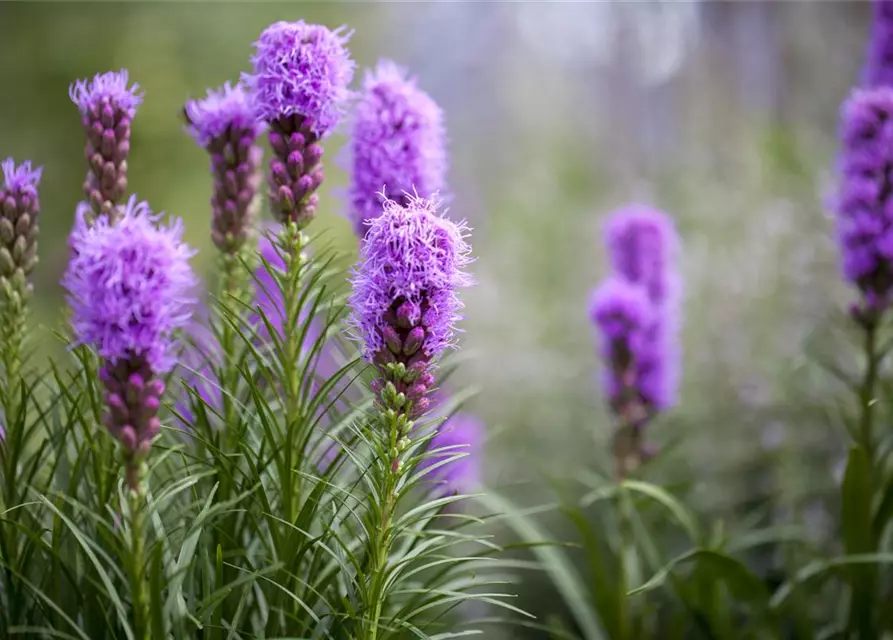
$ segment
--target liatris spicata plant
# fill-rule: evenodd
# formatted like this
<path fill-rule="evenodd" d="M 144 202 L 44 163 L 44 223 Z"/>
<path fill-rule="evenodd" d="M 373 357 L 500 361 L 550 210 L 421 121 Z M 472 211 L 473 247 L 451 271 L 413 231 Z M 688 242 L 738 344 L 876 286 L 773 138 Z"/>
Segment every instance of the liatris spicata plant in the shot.
<path fill-rule="evenodd" d="M 70 98 L 77 105 L 82 117 L 82 122 L 87 138 L 85 156 L 89 166 L 89 171 L 84 184 L 84 194 L 94 213 L 86 222 L 90 225 L 94 216 L 106 216 L 114 222 L 119 215 L 116 209 L 127 191 L 127 161 L 130 149 L 131 124 L 142 98 L 138 84 L 128 85 L 129 79 L 127 70 L 123 69 L 119 72 L 109 72 L 98 74 L 92 79 L 77 80 L 69 89 Z"/>
<path fill-rule="evenodd" d="M 246 249 L 253 233 L 257 207 L 257 191 L 261 178 L 259 173 L 262 150 L 256 143 L 263 126 L 257 119 L 253 103 L 242 85 L 230 86 L 228 82 L 216 91 L 209 91 L 204 99 L 187 102 L 184 109 L 189 131 L 195 139 L 211 155 L 211 170 L 214 177 L 211 223 L 211 238 L 219 250 L 220 296 L 222 318 L 217 331 L 223 360 L 217 373 L 222 391 L 224 430 L 223 437 L 230 443 L 223 450 L 230 452 L 238 446 L 236 440 L 241 429 L 237 407 L 239 387 L 237 331 L 244 307 L 241 301 L 248 296 L 248 274 L 242 267 L 252 256 Z M 229 499 L 228 486 L 225 482 L 219 494 L 222 500 Z"/>
<path fill-rule="evenodd" d="M 893 2 L 889 0 L 876 0 L 872 3 L 873 17 L 867 50 L 866 63 L 863 70 L 862 82 L 866 87 L 881 86 L 893 86 Z"/>
<path fill-rule="evenodd" d="M 37 263 L 37 250 L 39 203 L 38 190 L 42 168 L 33 169 L 29 161 L 17 166 L 11 157 L 0 163 L 3 174 L 3 183 L 0 189 L 0 315 L 3 325 L 0 331 L 2 358 L 6 379 L 4 410 L 6 419 L 13 433 L 19 433 L 19 405 L 21 390 L 21 354 L 28 304 L 33 288 L 28 279 Z"/>
<path fill-rule="evenodd" d="M 99 375 L 105 387 L 106 426 L 122 447 L 130 498 L 133 618 L 133 632 L 139 640 L 149 637 L 148 602 L 144 584 L 145 574 L 142 477 L 151 442 L 160 431 L 161 424 L 157 414 L 165 387 L 160 377 L 174 365 L 175 332 L 187 325 L 193 300 L 191 291 L 197 282 L 188 262 L 193 253 L 182 241 L 182 224 L 177 220 L 167 227 L 159 226 L 161 214 L 153 214 L 148 205 L 131 196 L 115 225 L 108 217 L 97 218 L 93 225 L 77 225 L 71 241 L 74 251 L 63 280 L 73 312 L 72 321 L 77 341 L 94 347 L 104 363 Z"/>
<path fill-rule="evenodd" d="M 407 72 L 389 60 L 379 61 L 374 71 L 367 71 L 362 94 L 354 110 L 350 146 L 352 171 L 349 191 L 350 215 L 356 235 L 362 237 L 366 231 L 366 221 L 381 214 L 383 197 L 404 204 L 412 193 L 426 198 L 445 189 L 448 163 L 444 117 L 440 108 L 430 96 L 418 88 L 415 78 L 408 77 Z"/>
<path fill-rule="evenodd" d="M 140 466 L 148 453 L 151 440 L 159 433 L 160 423 L 156 415 L 164 388 L 159 376 L 169 371 L 174 363 L 174 334 L 189 322 L 193 300 L 191 291 L 197 282 L 188 262 L 194 252 L 182 242 L 182 225 L 178 219 L 168 227 L 158 226 L 161 215 L 152 213 L 148 205 L 131 196 L 115 226 L 105 218 L 97 219 L 93 226 L 79 226 L 71 240 L 75 250 L 63 280 L 73 312 L 72 323 L 78 343 L 93 346 L 104 362 L 101 377 L 106 388 L 106 426 L 123 447 L 128 485 L 135 491 L 139 489 Z"/>
<path fill-rule="evenodd" d="M 300 366 L 301 332 L 298 327 L 302 313 L 301 279 L 311 265 L 302 252 L 309 241 L 303 230 L 315 215 L 318 199 L 316 192 L 324 177 L 321 161 L 323 150 L 321 141 L 338 123 L 342 115 L 354 69 L 346 45 L 350 34 L 343 34 L 343 28 L 331 30 L 323 26 L 297 22 L 276 22 L 264 30 L 255 45 L 252 73 L 244 75 L 245 84 L 252 96 L 258 116 L 268 125 L 270 142 L 274 153 L 268 177 L 273 214 L 282 225 L 278 240 L 285 267 L 281 290 L 285 310 L 283 368 L 285 399 L 284 414 L 287 432 L 294 433 L 305 430 L 301 416 L 301 370 Z M 289 446 L 296 446 L 301 437 L 289 438 Z M 289 495 L 290 501 L 297 497 Z"/>
<path fill-rule="evenodd" d="M 189 131 L 199 145 L 207 150 L 211 158 L 211 169 L 214 179 L 211 227 L 212 240 L 218 249 L 225 254 L 234 255 L 244 246 L 252 232 L 257 210 L 256 194 L 261 180 L 259 170 L 263 151 L 256 143 L 263 126 L 257 120 L 251 98 L 240 83 L 233 87 L 227 83 L 217 90 L 208 90 L 206 98 L 187 102 L 184 109 Z"/>
<path fill-rule="evenodd" d="M 351 322 L 365 346 L 364 356 L 378 372 L 372 386 L 378 398 L 378 416 L 372 425 L 377 461 L 374 474 L 379 500 L 370 513 L 369 531 L 374 533 L 367 542 L 372 574 L 369 580 L 366 606 L 370 613 L 366 623 L 366 637 L 373 640 L 377 637 L 387 590 L 388 559 L 392 541 L 392 520 L 409 468 L 405 468 L 404 462 L 415 420 L 423 416 L 430 406 L 428 395 L 435 383 L 433 372 L 439 357 L 453 342 L 461 304 L 456 291 L 472 282 L 465 269 L 470 261 L 470 248 L 465 239 L 467 227 L 439 216 L 436 201 L 412 196 L 405 206 L 393 201 L 385 201 L 381 216 L 372 219 L 361 250 L 360 261 L 352 279 Z"/>
<path fill-rule="evenodd" d="M 600 331 L 602 339 L 602 356 L 605 362 L 605 392 L 612 410 L 620 421 L 615 437 L 614 451 L 618 474 L 622 477 L 652 455 L 654 451 L 643 442 L 642 431 L 649 420 L 657 413 L 671 407 L 675 401 L 678 379 L 679 357 L 677 340 L 680 286 L 675 264 L 678 240 L 671 221 L 664 213 L 639 205 L 634 205 L 614 213 L 607 222 L 605 234 L 614 274 L 594 292 L 590 307 L 590 317 Z"/>
<path fill-rule="evenodd" d="M 244 78 L 256 102 L 257 113 L 270 127 L 269 137 L 275 156 L 271 161 L 269 178 L 270 194 L 274 215 L 283 223 L 290 221 L 302 228 L 313 218 L 318 202 L 316 192 L 324 177 L 321 161 L 323 153 L 321 141 L 338 123 L 342 115 L 354 69 L 346 44 L 350 36 L 342 28 L 331 30 L 323 26 L 298 21 L 273 23 L 261 35 L 252 58 L 253 72 Z"/>

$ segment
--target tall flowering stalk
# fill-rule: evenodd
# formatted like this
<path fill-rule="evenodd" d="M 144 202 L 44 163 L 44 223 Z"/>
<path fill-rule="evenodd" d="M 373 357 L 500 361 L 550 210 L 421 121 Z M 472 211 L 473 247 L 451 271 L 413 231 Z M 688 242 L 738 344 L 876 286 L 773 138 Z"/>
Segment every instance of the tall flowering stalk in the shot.
<path fill-rule="evenodd" d="M 467 228 L 438 215 L 437 204 L 432 200 L 412 197 L 405 206 L 393 201 L 385 201 L 381 216 L 372 219 L 361 250 L 360 263 L 352 278 L 351 321 L 365 345 L 364 357 L 378 372 L 372 386 L 377 396 L 378 415 L 374 423 L 378 460 L 376 476 L 378 502 L 372 510 L 368 524 L 371 571 L 367 604 L 369 608 L 365 637 L 374 640 L 378 635 L 386 592 L 388 560 L 392 542 L 391 528 L 397 503 L 407 471 L 403 461 L 415 423 L 431 406 L 429 394 L 435 384 L 434 371 L 439 357 L 453 342 L 462 306 L 457 294 L 458 289 L 472 284 L 471 278 L 464 270 L 470 260 L 470 248 L 465 239 Z"/>
<path fill-rule="evenodd" d="M 854 436 L 859 445 L 851 451 L 844 482 L 844 491 L 853 483 L 863 483 L 869 510 L 871 496 L 877 487 L 878 473 L 876 457 L 875 409 L 881 354 L 878 343 L 878 334 L 882 319 L 888 314 L 893 298 L 893 181 L 893 121 L 893 87 L 856 88 L 842 106 L 841 140 L 842 144 L 839 156 L 839 184 L 835 207 L 837 236 L 844 279 L 858 290 L 860 299 L 850 310 L 862 333 L 865 364 L 859 396 L 861 409 L 858 431 Z M 878 584 L 876 567 L 867 566 L 853 572 L 853 594 L 850 611 L 850 625 L 860 630 L 861 637 L 875 637 L 875 623 L 872 608 Z M 847 540 L 847 552 L 852 553 L 874 553 L 879 541 L 870 526 L 860 540 Z M 889 26 L 891 8 L 885 4 L 876 8 L 878 23 L 876 29 Z M 854 504 L 844 501 L 844 518 Z M 884 85 L 881 78 L 876 77 L 877 84 Z M 866 469 L 864 473 L 859 471 L 863 463 Z"/>
<path fill-rule="evenodd" d="M 893 88 L 881 87 L 872 89 L 856 89 L 842 108 L 842 148 L 840 158 L 840 184 L 836 207 L 836 225 L 844 278 L 858 289 L 862 301 L 853 307 L 853 316 L 864 331 L 864 348 L 867 362 L 862 391 L 863 412 L 860 431 L 861 443 L 871 459 L 874 451 L 873 408 L 878 366 L 877 333 L 880 321 L 893 301 L 893 218 L 889 210 L 893 203 L 891 175 L 893 168 Z"/>
<path fill-rule="evenodd" d="M 298 329 L 301 313 L 301 278 L 308 262 L 303 252 L 309 240 L 303 230 L 313 218 L 318 204 L 317 191 L 324 177 L 321 159 L 323 154 L 322 139 L 333 130 L 341 118 L 354 68 L 346 46 L 349 36 L 341 29 L 331 30 L 323 26 L 299 22 L 276 22 L 264 30 L 255 45 L 252 72 L 243 79 L 253 98 L 257 114 L 268 126 L 273 155 L 268 176 L 269 190 L 273 213 L 282 226 L 278 239 L 285 266 L 282 290 L 285 313 L 285 352 L 282 363 L 284 370 L 286 436 L 290 469 L 297 462 L 290 448 L 302 441 L 300 359 L 301 337 Z M 283 489 L 284 516 L 287 521 L 293 521 L 298 497 L 287 482 Z"/>
<path fill-rule="evenodd" d="M 20 406 L 22 392 L 21 353 L 28 307 L 33 290 L 29 278 L 37 262 L 38 215 L 40 211 L 38 191 L 42 168 L 33 169 L 29 161 L 17 166 L 12 158 L 8 158 L 0 164 L 4 181 L 0 189 L 0 321 L 1 354 L 5 374 L 4 415 L 9 431 L 6 435 L 6 488 L 8 501 L 11 505 L 15 498 L 15 467 L 24 429 L 24 407 Z"/>
<path fill-rule="evenodd" d="M 197 282 L 188 262 L 193 253 L 182 241 L 182 224 L 177 220 L 167 227 L 159 225 L 161 214 L 153 214 L 148 205 L 132 196 L 114 225 L 108 217 L 97 218 L 93 225 L 77 224 L 70 242 L 74 251 L 63 280 L 73 312 L 72 323 L 78 343 L 94 346 L 103 363 L 100 378 L 105 388 L 105 425 L 121 446 L 129 489 L 130 543 L 130 570 L 133 611 L 133 631 L 138 640 L 149 638 L 148 597 L 145 590 L 145 543 L 143 478 L 152 440 L 159 434 L 161 425 L 157 414 L 165 387 L 160 377 L 174 365 L 174 333 L 188 324 L 193 299 L 191 291 Z"/>
<path fill-rule="evenodd" d="M 373 71 L 367 71 L 361 96 L 355 108 L 350 141 L 351 163 L 351 181 L 349 190 L 350 216 L 356 234 L 362 238 L 367 229 L 366 221 L 381 214 L 383 198 L 406 204 L 411 193 L 427 198 L 445 189 L 448 164 L 447 144 L 443 112 L 432 98 L 416 86 L 416 79 L 408 76 L 406 71 L 390 61 L 382 60 Z"/>
<path fill-rule="evenodd" d="M 38 189 L 42 169 L 33 167 L 29 161 L 17 166 L 11 157 L 0 163 L 4 180 L 0 186 L 0 324 L 0 351 L 5 377 L 2 398 L 3 417 L 6 428 L 0 427 L 0 490 L 0 512 L 5 512 L 22 503 L 27 483 L 19 486 L 20 467 L 28 440 L 27 403 L 22 371 L 22 354 L 29 303 L 33 289 L 29 278 L 37 262 L 37 247 L 39 206 Z M 2 583 L 8 603 L 18 601 L 20 590 L 18 578 L 20 554 L 19 540 L 20 535 L 15 524 L 10 522 L 8 527 L 0 527 L 0 564 L 4 564 L 6 580 Z M 11 610 L 9 624 L 18 622 L 18 612 Z"/>
<path fill-rule="evenodd" d="M 205 99 L 187 102 L 184 109 L 189 131 L 199 145 L 207 150 L 211 159 L 211 171 L 214 179 L 212 200 L 211 237 L 219 251 L 220 297 L 229 317 L 223 319 L 220 334 L 223 362 L 219 378 L 222 391 L 225 427 L 222 435 L 234 445 L 226 450 L 235 448 L 239 435 L 236 401 L 239 380 L 234 323 L 239 316 L 240 303 L 249 293 L 241 262 L 249 259 L 258 206 L 257 191 L 261 181 L 260 166 L 262 151 L 256 142 L 263 127 L 257 120 L 251 98 L 240 83 L 233 87 L 227 83 L 217 90 L 209 90 Z M 225 480 L 221 477 L 221 499 L 226 500 L 229 495 Z"/>
<path fill-rule="evenodd" d="M 117 209 L 127 191 L 127 161 L 129 154 L 132 121 L 142 100 L 138 83 L 128 86 L 129 80 L 127 69 L 123 69 L 119 72 L 109 72 L 98 74 L 92 79 L 77 80 L 69 89 L 70 98 L 79 109 L 87 139 L 85 154 L 89 169 L 84 185 L 84 194 L 93 211 L 86 221 L 89 225 L 94 217 L 107 217 L 113 221 L 120 215 Z"/>
<path fill-rule="evenodd" d="M 609 219 L 604 232 L 614 274 L 593 293 L 589 315 L 601 334 L 601 352 L 606 368 L 604 388 L 611 408 L 619 420 L 614 446 L 615 462 L 618 474 L 621 478 L 652 455 L 653 451 L 643 442 L 642 432 L 653 416 L 672 407 L 676 399 L 679 369 L 678 330 L 680 283 L 675 263 L 679 240 L 672 222 L 664 213 L 643 206 L 635 205 L 617 211 Z"/>

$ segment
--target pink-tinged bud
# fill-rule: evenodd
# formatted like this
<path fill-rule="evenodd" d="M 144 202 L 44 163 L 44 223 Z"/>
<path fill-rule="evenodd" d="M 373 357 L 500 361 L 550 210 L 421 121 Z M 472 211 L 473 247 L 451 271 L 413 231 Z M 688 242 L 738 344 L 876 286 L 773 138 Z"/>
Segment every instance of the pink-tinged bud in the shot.
<path fill-rule="evenodd" d="M 423 326 L 417 326 L 412 329 L 408 333 L 403 346 L 403 351 L 405 355 L 412 356 L 423 344 L 425 336 L 425 332 Z"/>
<path fill-rule="evenodd" d="M 399 355 L 402 349 L 401 339 L 394 328 L 386 325 L 383 330 L 383 335 L 387 346 L 395 355 Z"/>
<path fill-rule="evenodd" d="M 135 430 L 130 425 L 126 425 L 119 428 L 117 435 L 119 440 L 127 451 L 131 451 L 135 449 L 137 441 L 137 436 Z"/>

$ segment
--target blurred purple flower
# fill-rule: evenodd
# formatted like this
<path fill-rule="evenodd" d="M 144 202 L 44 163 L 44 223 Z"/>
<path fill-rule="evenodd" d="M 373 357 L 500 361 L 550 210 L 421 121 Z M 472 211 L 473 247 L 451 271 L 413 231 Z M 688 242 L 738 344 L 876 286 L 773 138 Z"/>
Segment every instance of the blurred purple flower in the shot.
<path fill-rule="evenodd" d="M 211 157 L 211 167 L 214 178 L 214 187 L 212 199 L 212 240 L 222 252 L 235 253 L 243 246 L 251 232 L 257 207 L 256 194 L 261 180 L 259 170 L 263 150 L 255 143 L 263 126 L 256 120 L 252 102 L 241 84 L 232 87 L 227 83 L 217 91 L 209 90 L 205 99 L 187 102 L 184 111 L 189 124 L 188 130 L 200 145 L 206 148 Z"/>
<path fill-rule="evenodd" d="M 653 358 L 648 352 L 651 346 L 647 337 L 648 330 L 653 320 L 653 310 L 644 289 L 622 278 L 613 277 L 607 280 L 593 291 L 590 304 L 590 318 L 599 330 L 601 338 L 601 356 L 605 364 L 604 379 L 604 390 L 614 411 L 618 411 L 628 389 L 642 398 L 645 394 L 639 376 L 641 364 Z"/>
<path fill-rule="evenodd" d="M 893 0 L 873 0 L 873 19 L 868 43 L 866 64 L 863 70 L 863 84 L 868 87 L 879 86 L 893 86 Z"/>
<path fill-rule="evenodd" d="M 644 345 L 636 363 L 636 387 L 646 405 L 655 410 L 665 410 L 674 405 L 677 393 L 680 365 L 678 337 L 681 291 L 681 280 L 676 266 L 679 241 L 673 222 L 666 214 L 643 205 L 632 205 L 617 211 L 609 217 L 605 230 L 606 243 L 615 275 L 643 289 L 651 308 L 648 325 L 642 338 Z"/>
<path fill-rule="evenodd" d="M 366 221 L 381 215 L 383 199 L 390 199 L 405 205 L 410 193 L 429 198 L 445 188 L 448 163 L 443 112 L 430 96 L 417 87 L 415 78 L 408 77 L 406 71 L 390 61 L 379 61 L 374 71 L 367 71 L 361 98 L 355 108 L 350 146 L 352 165 L 349 195 L 354 232 L 361 237 L 366 233 Z"/>
<path fill-rule="evenodd" d="M 32 169 L 31 163 L 27 161 L 17 166 L 12 158 L 8 158 L 0 164 L 3 175 L 3 182 L 0 186 L 0 278 L 3 294 L 8 297 L 15 292 L 22 298 L 31 294 L 31 285 L 26 281 L 37 263 L 38 218 L 40 210 L 38 192 L 42 171 L 40 167 Z"/>
<path fill-rule="evenodd" d="M 116 207 L 127 191 L 127 159 L 130 148 L 131 124 L 142 98 L 138 83 L 128 87 L 128 73 L 125 68 L 120 71 L 98 74 L 91 80 L 79 80 L 70 86 L 69 95 L 81 113 L 83 126 L 87 136 L 85 155 L 90 169 L 84 185 L 84 193 L 95 215 L 117 217 Z"/>
<path fill-rule="evenodd" d="M 840 155 L 840 179 L 836 205 L 836 230 L 842 258 L 842 268 L 845 279 L 861 291 L 868 310 L 881 311 L 890 305 L 893 288 L 893 186 L 890 175 L 893 164 L 893 88 L 878 87 L 871 89 L 856 89 L 844 104 L 842 114 L 842 147 Z"/>
<path fill-rule="evenodd" d="M 352 308 L 351 323 L 365 344 L 365 359 L 377 366 L 383 378 L 375 382 L 375 389 L 385 405 L 392 404 L 381 395 L 388 389 L 395 388 L 397 394 L 404 394 L 412 418 L 425 413 L 430 403 L 426 396 L 434 381 L 430 371 L 435 361 L 453 341 L 462 306 L 457 294 L 458 288 L 472 285 L 472 279 L 464 269 L 470 262 L 470 248 L 465 239 L 468 230 L 464 223 L 457 224 L 437 214 L 437 202 L 413 196 L 405 207 L 393 201 L 385 201 L 383 214 L 371 221 L 360 255 L 361 261 L 353 275 L 350 303 Z"/>
<path fill-rule="evenodd" d="M 274 153 L 268 178 L 272 211 L 280 223 L 293 222 L 301 229 L 313 219 L 318 203 L 317 190 L 324 179 L 321 139 L 338 124 L 344 109 L 344 103 L 349 95 L 348 86 L 353 76 L 354 64 L 346 47 L 350 34 L 343 34 L 343 28 L 332 31 L 325 27 L 300 22 L 278 22 L 270 25 L 255 44 L 256 51 L 252 59 L 254 70 L 243 78 L 254 99 L 258 115 L 270 125 L 269 139 Z"/>
<path fill-rule="evenodd" d="M 440 425 L 436 433 L 428 445 L 429 453 L 448 446 L 448 450 L 430 454 L 419 464 L 419 470 L 430 468 L 435 464 L 459 454 L 464 456 L 451 461 L 436 468 L 425 478 L 430 478 L 439 485 L 437 491 L 446 494 L 465 493 L 475 490 L 480 483 L 480 456 L 484 433 L 484 425 L 478 417 L 472 414 L 460 412 L 453 415 Z"/>

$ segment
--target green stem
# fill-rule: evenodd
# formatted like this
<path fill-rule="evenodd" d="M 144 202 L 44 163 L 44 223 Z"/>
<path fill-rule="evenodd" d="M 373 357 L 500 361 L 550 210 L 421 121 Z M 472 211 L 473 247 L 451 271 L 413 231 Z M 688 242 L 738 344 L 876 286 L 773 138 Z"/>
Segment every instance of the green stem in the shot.
<path fill-rule="evenodd" d="M 867 320 L 864 324 L 865 333 L 864 344 L 866 367 L 860 395 L 861 405 L 860 438 L 867 458 L 869 490 L 866 499 L 871 501 L 873 496 L 876 483 L 875 473 L 874 416 L 875 393 L 878 380 L 878 372 L 879 358 L 877 352 L 877 332 L 878 322 L 875 318 Z M 851 600 L 850 627 L 858 629 L 858 637 L 862 640 L 870 640 L 875 638 L 873 605 L 877 589 L 877 570 L 875 566 L 865 565 L 859 572 L 864 579 L 858 581 Z M 877 551 L 877 541 L 871 526 L 871 519 L 867 518 L 869 530 L 865 539 L 870 546 L 865 552 L 872 553 Z"/>
<path fill-rule="evenodd" d="M 144 544 L 143 496 L 141 489 L 135 490 L 131 488 L 128 492 L 129 498 L 131 545 L 131 594 L 133 610 L 133 628 L 135 640 L 149 640 L 149 604 L 145 586 L 145 568 L 146 564 Z M 128 473 L 138 473 L 138 470 L 128 469 Z"/>
<path fill-rule="evenodd" d="M 295 223 L 287 223 L 284 227 L 280 238 L 286 267 L 283 301 L 285 309 L 284 327 L 285 351 L 285 359 L 283 366 L 286 380 L 284 386 L 285 404 L 286 444 L 285 442 L 286 469 L 291 470 L 300 460 L 301 452 L 295 450 L 295 445 L 302 442 L 301 425 L 301 386 L 299 360 L 301 344 L 300 317 L 300 278 L 305 259 L 302 253 L 308 240 Z M 292 474 L 294 489 L 291 481 L 284 482 L 286 521 L 293 522 L 301 492 L 301 479 L 299 474 Z"/>
<path fill-rule="evenodd" d="M 390 528 L 395 500 L 395 487 L 396 475 L 393 471 L 393 461 L 387 461 L 384 498 L 381 505 L 381 521 L 373 548 L 373 565 L 371 583 L 372 602 L 374 602 L 372 615 L 370 619 L 367 636 L 368 640 L 376 640 L 380 623 L 385 598 L 384 585 L 387 576 L 388 560 L 391 544 Z"/>
<path fill-rule="evenodd" d="M 867 363 L 861 391 L 861 408 L 862 412 L 860 429 L 862 444 L 866 452 L 872 472 L 874 467 L 874 437 L 873 433 L 874 413 L 874 397 L 878 371 L 878 357 L 876 352 L 877 322 L 868 322 L 865 327 L 865 339 L 864 346 Z"/>

